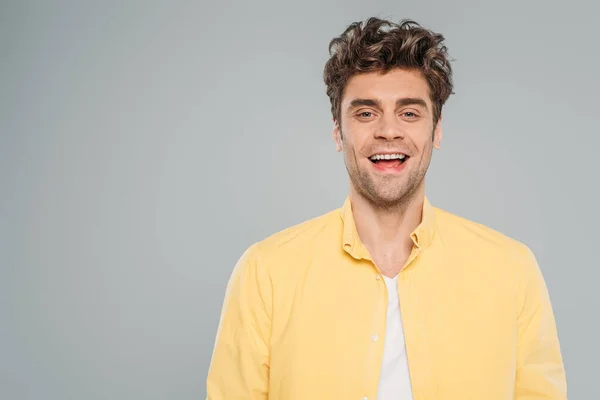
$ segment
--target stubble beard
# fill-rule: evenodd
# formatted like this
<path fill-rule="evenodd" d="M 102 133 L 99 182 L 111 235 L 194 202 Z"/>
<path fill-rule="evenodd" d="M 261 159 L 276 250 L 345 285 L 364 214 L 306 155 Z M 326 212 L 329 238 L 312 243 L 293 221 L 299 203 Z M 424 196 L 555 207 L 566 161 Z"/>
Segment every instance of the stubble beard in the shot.
<path fill-rule="evenodd" d="M 418 169 L 409 171 L 409 175 L 406 179 L 396 176 L 380 177 L 377 183 L 369 173 L 358 168 L 357 164 L 354 164 L 354 168 L 350 168 L 347 163 L 346 167 L 352 184 L 357 192 L 377 209 L 389 211 L 399 209 L 404 209 L 414 197 L 418 191 L 424 178 L 424 174 Z"/>
<path fill-rule="evenodd" d="M 420 163 L 407 171 L 408 176 L 386 176 L 375 178 L 366 170 L 359 168 L 358 158 L 354 151 L 346 148 L 344 151 L 346 153 L 345 160 L 345 164 L 351 183 L 358 194 L 370 203 L 375 208 L 384 211 L 403 210 L 417 194 L 420 188 L 423 183 L 428 166 L 422 164 L 423 159 L 417 161 L 416 157 L 412 157 L 406 162 L 415 162 Z M 421 153 L 421 158 L 425 155 Z"/>

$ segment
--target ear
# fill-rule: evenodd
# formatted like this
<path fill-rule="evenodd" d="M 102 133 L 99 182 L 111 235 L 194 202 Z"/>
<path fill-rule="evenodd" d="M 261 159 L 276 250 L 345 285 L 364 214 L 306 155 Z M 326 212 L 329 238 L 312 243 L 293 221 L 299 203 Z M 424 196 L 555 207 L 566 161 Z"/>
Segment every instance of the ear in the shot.
<path fill-rule="evenodd" d="M 442 129 L 441 125 L 442 119 L 442 115 L 438 120 L 434 129 L 433 142 L 433 147 L 438 150 L 440 150 L 441 143 L 442 139 Z"/>
<path fill-rule="evenodd" d="M 332 131 L 333 138 L 336 144 L 336 151 L 340 152 L 341 150 L 342 152 L 342 139 L 341 130 L 339 126 L 339 123 L 334 119 L 334 124 L 333 133 Z"/>

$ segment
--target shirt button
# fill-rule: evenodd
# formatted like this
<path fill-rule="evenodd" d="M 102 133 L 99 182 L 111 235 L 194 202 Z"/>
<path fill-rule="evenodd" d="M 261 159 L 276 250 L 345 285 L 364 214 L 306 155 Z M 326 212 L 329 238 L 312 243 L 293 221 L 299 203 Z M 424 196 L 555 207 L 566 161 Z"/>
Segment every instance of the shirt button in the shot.
<path fill-rule="evenodd" d="M 363 396 L 363 400 L 368 400 L 368 397 L 365 396 L 364 398 Z"/>
<path fill-rule="evenodd" d="M 378 335 L 377 334 L 373 334 L 372 336 L 372 340 L 375 341 L 379 340 L 378 339 Z"/>
<path fill-rule="evenodd" d="M 381 278 L 381 276 L 380 275 L 376 275 L 376 280 L 380 280 Z"/>

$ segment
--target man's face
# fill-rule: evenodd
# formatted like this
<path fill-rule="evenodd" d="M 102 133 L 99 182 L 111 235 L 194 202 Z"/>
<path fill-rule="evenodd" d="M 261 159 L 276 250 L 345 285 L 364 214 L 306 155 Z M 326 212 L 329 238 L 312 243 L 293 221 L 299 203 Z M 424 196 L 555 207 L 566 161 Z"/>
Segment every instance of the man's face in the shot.
<path fill-rule="evenodd" d="M 430 163 L 433 147 L 439 149 L 441 138 L 440 120 L 434 127 L 432 106 L 428 84 L 419 71 L 413 70 L 395 69 L 383 75 L 377 72 L 356 75 L 349 80 L 342 98 L 340 120 L 336 122 L 333 134 L 339 152 L 343 149 L 345 163 L 353 188 L 362 196 L 379 207 L 390 207 L 407 203 L 419 190 L 424 189 L 424 178 Z"/>

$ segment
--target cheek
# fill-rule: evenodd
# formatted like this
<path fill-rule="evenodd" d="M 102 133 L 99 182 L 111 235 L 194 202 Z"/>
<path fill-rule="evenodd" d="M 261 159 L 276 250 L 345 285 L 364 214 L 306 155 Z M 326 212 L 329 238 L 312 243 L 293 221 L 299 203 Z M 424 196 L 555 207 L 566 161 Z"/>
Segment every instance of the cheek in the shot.
<path fill-rule="evenodd" d="M 352 168 L 358 168 L 358 165 L 362 164 L 362 159 L 365 159 L 361 155 L 360 148 L 357 148 L 355 144 L 351 143 L 345 142 L 344 147 L 343 154 L 344 152 L 344 158 L 346 165 Z"/>
<path fill-rule="evenodd" d="M 341 143 L 343 148 L 346 153 L 360 154 L 364 144 L 359 141 L 354 135 L 350 134 L 346 131 L 344 131 L 343 136 Z"/>
<path fill-rule="evenodd" d="M 433 143 L 434 142 L 430 141 L 423 145 L 421 152 L 421 159 L 425 161 L 426 161 L 430 160 L 432 155 L 433 149 Z"/>
<path fill-rule="evenodd" d="M 415 143 L 415 155 L 411 158 L 418 164 L 426 163 L 430 157 L 432 150 L 432 143 L 420 142 L 422 143 Z"/>

